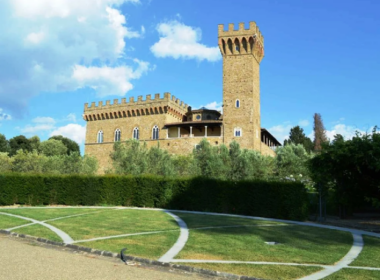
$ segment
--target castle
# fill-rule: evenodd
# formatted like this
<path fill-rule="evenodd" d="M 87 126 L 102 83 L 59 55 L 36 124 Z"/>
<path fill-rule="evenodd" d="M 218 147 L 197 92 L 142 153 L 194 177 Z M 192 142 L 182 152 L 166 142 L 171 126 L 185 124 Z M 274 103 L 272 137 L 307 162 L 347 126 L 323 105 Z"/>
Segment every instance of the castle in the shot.
<path fill-rule="evenodd" d="M 104 105 L 101 100 L 97 107 L 94 101 L 90 106 L 85 103 L 83 118 L 87 122 L 85 146 L 85 154 L 95 156 L 98 160 L 100 173 L 110 166 L 110 155 L 115 141 L 124 141 L 132 138 L 147 142 L 148 147 L 155 145 L 159 142 L 161 148 L 165 149 L 174 154 L 190 154 L 203 137 L 213 145 L 224 144 L 228 146 L 232 141 L 238 142 L 242 148 L 257 150 L 266 155 L 275 156 L 274 147 L 281 145 L 267 130 L 261 127 L 260 102 L 260 63 L 264 56 L 264 39 L 255 22 L 249 22 L 249 29 L 245 29 L 244 23 L 240 23 L 238 30 L 234 30 L 234 24 L 229 24 L 226 32 L 223 25 L 218 25 L 218 43 L 223 59 L 223 114 L 219 111 L 202 108 L 195 110 L 169 93 L 164 93 L 163 97 L 156 93 L 153 99 L 150 94 L 143 100 L 142 95 L 138 97 L 137 101 L 131 96 L 128 103 L 123 97 L 120 104 L 116 98 L 111 105 L 109 99 Z"/>

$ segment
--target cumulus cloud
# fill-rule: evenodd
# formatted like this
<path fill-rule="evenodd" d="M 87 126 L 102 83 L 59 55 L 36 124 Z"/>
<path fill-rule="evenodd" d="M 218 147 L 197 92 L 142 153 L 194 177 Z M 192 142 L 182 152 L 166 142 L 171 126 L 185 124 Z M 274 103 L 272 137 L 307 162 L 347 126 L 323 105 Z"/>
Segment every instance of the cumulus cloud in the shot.
<path fill-rule="evenodd" d="M 54 129 L 56 121 L 53 118 L 49 117 L 37 117 L 32 120 L 33 124 L 29 124 L 22 128 L 17 128 L 23 133 L 29 135 L 34 135 L 37 133 L 48 131 Z"/>
<path fill-rule="evenodd" d="M 209 103 L 205 105 L 201 105 L 200 107 L 206 107 L 204 108 L 215 110 L 222 111 L 223 107 L 222 109 L 222 102 L 218 102 L 214 101 L 214 102 Z"/>
<path fill-rule="evenodd" d="M 131 80 L 140 78 L 142 74 L 146 73 L 149 69 L 149 64 L 135 59 L 135 62 L 139 65 L 135 70 L 131 67 L 127 66 L 121 66 L 112 68 L 107 66 L 99 67 L 91 66 L 93 67 L 88 67 L 77 65 L 74 67 L 73 76 L 72 76 L 78 83 L 79 87 L 83 87 L 87 86 L 91 87 L 96 90 L 99 96 L 103 97 L 109 95 L 113 95 L 124 96 L 126 92 L 130 91 L 134 87 L 130 81 Z"/>
<path fill-rule="evenodd" d="M 284 140 L 289 138 L 289 133 L 291 128 L 295 126 L 288 124 L 281 124 L 283 125 L 279 125 L 271 127 L 267 130 L 282 144 L 283 144 Z"/>
<path fill-rule="evenodd" d="M 104 67 L 117 70 L 120 66 L 120 59 L 127 47 L 125 39 L 141 37 L 141 33 L 128 27 L 125 17 L 118 8 L 122 4 L 128 2 L 138 3 L 138 0 L 82 0 L 78 1 L 66 0 L 5 0 L 0 2 L 0 29 L 7 32 L 0 32 L 0 42 L 6 42 L 0 49 L 0 105 L 17 118 L 24 112 L 30 98 L 44 92 L 71 91 L 81 87 L 90 86 L 95 87 L 92 78 L 86 81 L 73 79 L 78 65 L 89 69 L 94 65 L 100 69 Z M 115 88 L 132 88 L 125 86 L 125 81 L 118 80 L 107 81 L 105 86 L 96 85 L 98 89 L 103 89 L 101 96 L 107 93 L 112 94 Z M 130 79 L 125 75 L 128 81 L 135 78 L 141 72 L 142 66 L 137 63 L 137 70 L 130 66 L 124 66 L 133 75 Z M 111 88 L 105 90 L 107 84 Z M 120 83 L 116 87 L 115 83 Z"/>
<path fill-rule="evenodd" d="M 79 144 L 83 144 L 85 140 L 86 127 L 78 124 L 67 124 L 69 125 L 62 126 L 56 129 L 50 133 L 50 136 L 61 135 L 65 137 L 69 138 L 73 140 Z"/>
<path fill-rule="evenodd" d="M 200 61 L 205 60 L 213 62 L 221 59 L 220 51 L 218 47 L 208 47 L 205 45 L 200 43 L 202 34 L 200 29 L 185 25 L 175 20 L 159 24 L 156 28 L 160 36 L 159 41 L 154 44 L 150 49 L 155 56 L 160 58 L 171 57 L 176 59 L 180 58 L 189 59 L 196 59 Z"/>
<path fill-rule="evenodd" d="M 326 130 L 326 135 L 329 139 L 330 141 L 334 140 L 334 136 L 338 134 L 342 135 L 346 140 L 351 139 L 356 135 L 356 132 L 358 132 L 362 134 L 369 133 L 371 133 L 373 128 L 372 128 L 368 131 L 363 130 L 353 126 L 342 124 L 336 124 L 338 125 L 334 125 L 330 130 Z"/>
<path fill-rule="evenodd" d="M 70 115 L 69 113 L 65 119 L 65 121 L 70 121 L 75 123 L 77 122 L 76 117 L 77 116 L 73 113 L 70 113 Z"/>

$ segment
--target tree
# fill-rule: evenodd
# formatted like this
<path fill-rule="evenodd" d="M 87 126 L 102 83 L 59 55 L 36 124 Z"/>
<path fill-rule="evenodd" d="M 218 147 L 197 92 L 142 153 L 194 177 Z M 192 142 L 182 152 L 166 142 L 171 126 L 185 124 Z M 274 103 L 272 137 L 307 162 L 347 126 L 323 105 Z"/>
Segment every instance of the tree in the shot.
<path fill-rule="evenodd" d="M 129 139 L 125 143 L 119 142 L 114 143 L 113 151 L 111 154 L 111 158 L 113 161 L 113 171 L 117 174 L 126 174 L 137 175 L 144 174 L 147 168 L 147 151 L 146 144 L 140 145 L 140 141 L 133 139 Z"/>
<path fill-rule="evenodd" d="M 30 138 L 29 139 L 30 143 L 32 148 L 32 150 L 39 150 L 40 142 L 41 142 L 39 137 L 38 136 L 34 136 Z"/>
<path fill-rule="evenodd" d="M 320 152 L 322 148 L 322 144 L 328 141 L 327 137 L 326 136 L 326 132 L 323 123 L 321 115 L 317 113 L 315 113 L 314 116 L 314 151 L 316 152 Z"/>
<path fill-rule="evenodd" d="M 39 146 L 39 151 L 43 154 L 47 156 L 56 156 L 63 155 L 67 154 L 67 148 L 62 141 L 57 140 L 53 139 L 49 139 L 51 140 L 43 141 Z"/>
<path fill-rule="evenodd" d="M 221 171 L 224 169 L 223 163 L 219 155 L 219 151 L 218 147 L 212 147 L 210 143 L 206 139 L 202 139 L 200 143 L 196 147 L 193 151 L 194 163 L 193 169 L 196 170 L 196 174 L 207 177 L 216 178 L 225 178 L 225 172 Z"/>
<path fill-rule="evenodd" d="M 5 153 L 10 151 L 9 143 L 5 136 L 2 134 L 0 134 L 0 152 L 4 152 Z"/>
<path fill-rule="evenodd" d="M 363 207 L 368 201 L 372 202 L 374 206 L 378 206 L 380 194 L 380 134 L 376 132 L 376 127 L 371 134 L 361 134 L 357 132 L 356 136 L 350 140 L 346 140 L 340 135 L 336 135 L 331 143 L 326 142 L 322 144 L 323 150 L 309 161 L 309 167 L 313 181 L 321 185 L 324 189 L 329 188 L 334 192 L 334 201 L 339 210 L 340 217 L 344 218 L 356 208 Z"/>
<path fill-rule="evenodd" d="M 76 152 L 80 154 L 80 149 L 78 144 L 74 141 L 68 138 L 64 137 L 61 135 L 56 135 L 58 136 L 53 136 L 48 139 L 50 140 L 52 139 L 61 141 L 67 148 L 67 154 L 69 155 L 74 152 Z"/>
<path fill-rule="evenodd" d="M 32 150 L 32 147 L 29 139 L 22 135 L 21 135 L 13 137 L 9 140 L 10 150 L 10 154 L 11 156 L 15 155 L 17 151 L 22 149 L 23 150 L 29 152 L 33 151 Z"/>
<path fill-rule="evenodd" d="M 303 129 L 298 126 L 294 126 L 296 127 L 291 128 L 289 135 L 289 139 L 286 139 L 284 142 L 284 146 L 288 144 L 292 143 L 296 145 L 300 144 L 304 146 L 305 150 L 309 153 L 313 150 L 313 144 L 310 138 L 306 136 Z"/>

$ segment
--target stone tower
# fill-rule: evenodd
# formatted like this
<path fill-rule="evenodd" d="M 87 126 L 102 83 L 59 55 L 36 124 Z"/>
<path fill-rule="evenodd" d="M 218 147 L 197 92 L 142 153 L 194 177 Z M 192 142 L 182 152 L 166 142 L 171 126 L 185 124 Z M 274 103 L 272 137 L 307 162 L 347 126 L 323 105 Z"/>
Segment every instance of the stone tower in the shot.
<path fill-rule="evenodd" d="M 238 142 L 242 148 L 261 150 L 261 131 L 260 108 L 260 63 L 264 55 L 264 39 L 255 23 L 256 22 L 249 22 L 249 29 L 245 29 L 244 23 L 239 23 L 239 30 L 234 30 L 234 24 L 228 24 L 228 31 L 224 31 L 224 25 L 218 25 L 218 36 L 219 46 L 223 59 L 223 115 L 224 137 L 224 142 L 227 146 L 234 140 Z"/>

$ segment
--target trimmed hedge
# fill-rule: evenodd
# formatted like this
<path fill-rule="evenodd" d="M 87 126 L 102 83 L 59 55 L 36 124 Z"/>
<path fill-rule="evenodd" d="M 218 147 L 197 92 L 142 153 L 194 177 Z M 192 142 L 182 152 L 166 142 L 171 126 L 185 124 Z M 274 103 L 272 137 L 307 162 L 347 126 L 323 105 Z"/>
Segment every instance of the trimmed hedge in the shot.
<path fill-rule="evenodd" d="M 189 178 L 169 178 L 154 176 L 96 176 L 74 175 L 37 175 L 9 173 L 0 175 L 0 205 L 24 204 L 29 205 L 49 205 L 53 204 L 64 205 L 115 205 L 145 207 L 152 207 L 182 210 L 205 211 L 296 220 L 303 220 L 307 218 L 308 212 L 308 197 L 304 186 L 300 183 L 294 182 L 246 181 L 232 182 L 201 177 Z"/>

